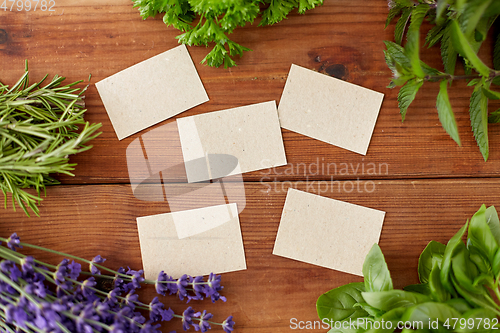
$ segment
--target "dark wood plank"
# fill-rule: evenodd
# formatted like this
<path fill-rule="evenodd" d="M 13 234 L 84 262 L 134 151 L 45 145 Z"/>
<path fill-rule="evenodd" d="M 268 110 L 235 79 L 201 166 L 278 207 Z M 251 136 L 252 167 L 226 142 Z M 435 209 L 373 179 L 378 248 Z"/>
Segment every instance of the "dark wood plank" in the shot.
<path fill-rule="evenodd" d="M 384 62 L 382 40 L 392 40 L 393 25 L 384 30 L 387 7 L 387 1 L 356 1 L 340 0 L 326 2 L 324 6 L 302 15 L 294 13 L 286 20 L 272 27 L 257 27 L 256 23 L 236 30 L 233 35 L 235 40 L 254 50 L 237 60 L 238 66 L 227 70 L 210 68 L 199 64 L 208 51 L 205 47 L 189 47 L 190 52 L 211 100 L 207 103 L 183 113 L 180 117 L 270 100 L 279 101 L 290 65 L 294 63 L 382 92 L 386 95 L 367 156 L 362 156 L 292 132 L 284 130 L 283 134 L 289 165 L 278 169 L 273 175 L 280 180 L 301 178 L 328 179 L 332 176 L 337 179 L 363 179 L 477 177 L 497 177 L 500 172 L 500 137 L 497 125 L 490 125 L 491 154 L 488 163 L 483 161 L 472 135 L 467 111 L 471 89 L 459 81 L 450 92 L 463 144 L 460 148 L 452 141 L 440 126 L 435 107 L 436 85 L 431 83 L 425 85 L 410 108 L 406 121 L 402 124 L 397 107 L 397 91 L 385 88 L 391 75 Z M 73 1 L 57 2 L 56 12 L 2 13 L 2 28 L 8 36 L 6 42 L 0 45 L 1 81 L 12 85 L 22 73 L 24 59 L 29 59 L 34 78 L 41 78 L 45 73 L 66 75 L 69 80 L 86 79 L 91 72 L 93 83 L 150 57 L 176 46 L 177 31 L 164 25 L 160 17 L 143 21 L 128 0 L 91 1 L 84 3 Z M 65 184 L 128 183 L 125 152 L 129 143 L 145 131 L 118 142 L 94 85 L 87 92 L 88 121 L 103 123 L 103 134 L 95 140 L 93 149 L 71 159 L 78 164 L 75 178 L 60 176 Z M 340 172 L 341 163 L 389 165 L 387 173 L 373 175 L 356 172 Z M 320 174 L 301 172 L 299 164 L 304 163 L 308 166 L 317 163 L 337 163 L 337 171 Z M 423 51 L 422 58 L 433 66 L 441 67 L 438 50 L 434 49 Z M 261 171 L 244 175 L 247 181 L 259 181 L 262 177 Z M 491 63 L 491 47 L 487 44 L 480 54 Z M 491 105 L 492 111 L 500 105 L 496 102 Z"/>
<path fill-rule="evenodd" d="M 206 308 L 214 312 L 216 319 L 224 320 L 229 314 L 234 314 L 238 332 L 290 332 L 290 318 L 302 320 L 316 320 L 315 301 L 321 293 L 345 283 L 360 281 L 359 277 L 275 256 L 272 252 L 287 188 L 291 186 L 317 193 L 318 187 L 290 184 L 279 183 L 275 190 L 273 184 L 245 183 L 247 205 L 240 216 L 248 270 L 223 274 L 224 293 L 228 298 L 227 304 L 205 302 L 190 304 L 199 309 Z M 483 203 L 500 206 L 500 180 L 422 180 L 376 181 L 373 192 L 350 190 L 350 182 L 341 182 L 340 192 L 338 184 L 323 184 L 321 195 L 381 210 L 387 212 L 381 236 L 380 243 L 386 257 L 396 287 L 417 282 L 417 264 L 419 254 L 430 240 L 446 242 Z M 141 268 L 141 259 L 135 217 L 160 213 L 169 211 L 166 203 L 151 203 L 139 201 L 132 196 L 129 186 L 120 185 L 80 186 L 60 186 L 50 188 L 40 210 L 42 218 L 27 218 L 21 211 L 3 210 L 1 216 L 0 234 L 5 237 L 16 231 L 24 241 L 89 258 L 99 254 L 108 259 L 106 263 L 110 267 L 129 266 L 135 269 Z M 185 304 L 165 298 L 177 312 L 186 308 Z M 35 252 L 44 260 L 55 263 L 61 258 Z M 148 300 L 154 296 L 154 288 L 145 288 L 143 295 Z M 166 326 L 165 332 L 178 327 Z"/>

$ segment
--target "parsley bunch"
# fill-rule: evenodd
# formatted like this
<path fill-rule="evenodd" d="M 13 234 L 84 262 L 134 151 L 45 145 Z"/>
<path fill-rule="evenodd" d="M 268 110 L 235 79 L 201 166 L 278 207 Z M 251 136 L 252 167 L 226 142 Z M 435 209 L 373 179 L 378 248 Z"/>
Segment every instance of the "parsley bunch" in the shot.
<path fill-rule="evenodd" d="M 65 78 L 57 75 L 46 85 L 42 87 L 47 75 L 39 82 L 30 85 L 28 69 L 26 64 L 26 71 L 19 81 L 10 88 L 0 82 L 0 187 L 5 197 L 5 207 L 7 203 L 7 193 L 11 193 L 14 210 L 16 201 L 29 217 L 28 207 L 38 216 L 37 203 L 41 201 L 40 192 L 47 186 L 60 183 L 48 174 L 59 173 L 73 175 L 71 172 L 76 164 L 69 164 L 68 155 L 75 154 L 92 148 L 84 145 L 101 133 L 95 133 L 102 124 L 90 124 L 83 119 L 85 110 L 82 93 L 86 90 L 74 87 L 83 81 L 79 81 L 65 85 L 61 85 Z M 37 195 L 26 192 L 24 188 L 36 188 Z"/>
<path fill-rule="evenodd" d="M 302 14 L 307 10 L 323 4 L 323 0 L 133 0 L 134 8 L 138 7 L 143 19 L 154 16 L 160 13 L 164 13 L 163 21 L 168 26 L 172 26 L 184 33 L 176 37 L 180 43 L 189 45 L 206 46 L 210 43 L 215 43 L 213 48 L 201 62 L 213 67 L 218 67 L 223 64 L 225 68 L 236 66 L 232 57 L 237 55 L 242 56 L 244 51 L 251 50 L 229 39 L 227 35 L 231 34 L 237 26 L 243 26 L 248 22 L 252 23 L 257 16 L 262 16 L 259 26 L 272 25 L 286 18 L 293 9 L 298 8 L 298 12 Z M 267 8 L 261 9 L 263 3 Z"/>
<path fill-rule="evenodd" d="M 473 133 L 485 161 L 488 159 L 489 152 L 488 133 L 488 123 L 500 123 L 500 109 L 488 114 L 488 100 L 493 99 L 500 99 L 500 92 L 491 90 L 491 85 L 500 85 L 500 35 L 496 39 L 493 58 L 494 68 L 490 68 L 479 58 L 477 54 L 489 31 L 500 13 L 500 0 L 417 0 L 389 0 L 390 11 L 387 20 L 386 27 L 395 17 L 399 16 L 395 28 L 395 42 L 386 41 L 386 61 L 394 76 L 388 87 L 402 86 L 398 96 L 400 112 L 404 121 L 408 107 L 414 100 L 418 91 L 426 81 L 441 82 L 436 104 L 440 121 L 445 130 L 457 144 L 461 144 L 456 122 L 448 94 L 448 88 L 454 80 L 468 80 L 468 85 L 474 87 L 470 100 L 470 116 Z M 425 19 L 433 24 L 426 37 L 426 43 L 429 48 L 440 44 L 443 70 L 432 68 L 420 60 L 420 28 Z M 465 75 L 454 75 L 457 59 L 463 60 Z M 406 34 L 406 44 L 402 46 Z"/>

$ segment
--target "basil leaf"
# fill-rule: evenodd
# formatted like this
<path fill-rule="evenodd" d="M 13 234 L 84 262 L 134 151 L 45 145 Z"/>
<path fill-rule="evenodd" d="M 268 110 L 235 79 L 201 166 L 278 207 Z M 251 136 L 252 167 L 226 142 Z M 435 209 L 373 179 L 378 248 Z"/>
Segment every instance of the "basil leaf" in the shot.
<path fill-rule="evenodd" d="M 428 296 L 430 296 L 430 291 L 429 287 L 427 283 L 423 283 L 425 284 L 415 284 L 409 285 L 403 288 L 404 291 L 406 291 L 418 293 Z"/>
<path fill-rule="evenodd" d="M 467 290 L 474 293 L 481 293 L 482 291 L 480 287 L 474 286 L 474 281 L 475 277 L 479 274 L 478 270 L 474 263 L 470 260 L 468 251 L 464 244 L 460 243 L 457 248 L 456 252 L 452 259 L 452 270 L 454 275 L 459 283 Z"/>
<path fill-rule="evenodd" d="M 451 260 L 454 253 L 459 244 L 463 244 L 461 240 L 466 230 L 468 225 L 468 220 L 463 227 L 449 240 L 446 246 L 445 251 L 443 255 L 443 260 L 442 262 L 440 276 L 441 282 L 444 288 L 453 295 L 455 295 L 455 291 L 452 284 L 450 280 L 451 266 Z"/>
<path fill-rule="evenodd" d="M 452 307 L 444 303 L 428 302 L 426 303 L 418 304 L 408 309 L 402 317 L 402 321 L 417 322 L 423 322 L 423 327 L 429 327 L 429 323 L 433 321 L 438 320 L 438 322 L 444 323 L 448 319 L 459 318 L 461 314 Z"/>
<path fill-rule="evenodd" d="M 428 283 L 430 292 L 433 299 L 439 302 L 444 302 L 450 299 L 450 294 L 442 285 L 440 278 L 440 269 L 437 263 L 435 263 L 430 274 Z"/>
<path fill-rule="evenodd" d="M 413 305 L 430 301 L 430 297 L 417 293 L 404 291 L 402 290 L 389 290 L 391 291 L 367 292 L 363 292 L 362 295 L 365 301 L 370 305 L 381 310 L 389 311 L 395 308 L 402 307 L 409 307 Z"/>
<path fill-rule="evenodd" d="M 456 310 L 461 313 L 463 313 L 471 309 L 470 305 L 462 298 L 452 298 L 445 302 L 447 304 L 452 307 Z"/>
<path fill-rule="evenodd" d="M 494 206 L 491 206 L 487 208 L 485 213 L 486 221 L 498 245 L 500 246 L 500 222 L 497 211 L 496 210 Z"/>
<path fill-rule="evenodd" d="M 430 241 L 421 254 L 419 258 L 418 267 L 419 280 L 423 284 L 428 282 L 428 278 L 433 267 L 433 263 L 438 262 L 440 266 L 442 261 L 446 246 L 440 242 L 434 241 Z"/>
<path fill-rule="evenodd" d="M 492 331 L 491 324 L 496 317 L 495 313 L 488 309 L 473 309 L 464 313 L 461 317 L 466 321 L 467 325 L 458 325 L 456 332 L 463 333 L 484 333 Z M 489 319 L 489 325 L 485 325 L 484 319 Z"/>
<path fill-rule="evenodd" d="M 366 311 L 359 307 L 354 306 L 358 303 L 363 303 L 365 302 L 361 294 L 364 290 L 364 283 L 360 282 L 352 283 L 335 288 L 325 293 L 318 298 L 316 305 L 318 315 L 321 320 L 326 318 L 335 321 L 340 321 L 348 319 L 355 319 L 359 317 L 364 317 L 368 315 Z"/>
<path fill-rule="evenodd" d="M 473 248 L 477 249 L 478 253 L 486 259 L 487 259 L 490 266 L 499 248 L 497 242 L 488 225 L 486 218 L 486 206 L 482 205 L 480 209 L 474 214 L 470 221 L 468 232 L 468 239 L 467 246 L 469 249 Z"/>
<path fill-rule="evenodd" d="M 353 306 L 358 307 L 359 307 L 366 311 L 370 317 L 379 317 L 384 314 L 384 311 L 382 311 L 378 309 L 373 307 L 366 303 L 358 303 Z"/>
<path fill-rule="evenodd" d="M 373 323 L 372 327 L 379 327 L 377 328 L 373 328 L 365 332 L 368 333 L 392 333 L 395 329 L 400 321 L 402 316 L 405 312 L 407 308 L 401 307 L 390 310 L 380 317 L 375 321 L 379 324 Z M 392 324 L 388 324 L 389 321 Z"/>
<path fill-rule="evenodd" d="M 372 247 L 365 259 L 362 270 L 364 278 L 365 291 L 385 291 L 393 289 L 393 285 L 391 277 L 384 257 L 379 245 L 375 243 Z"/>
<path fill-rule="evenodd" d="M 490 304 L 494 303 L 494 302 L 489 295 L 487 289 L 482 286 L 482 293 L 474 293 L 469 291 L 461 286 L 456 277 L 451 274 L 451 280 L 454 287 L 460 296 L 461 296 L 470 304 L 474 306 L 485 308 L 495 311 L 495 308 Z"/>

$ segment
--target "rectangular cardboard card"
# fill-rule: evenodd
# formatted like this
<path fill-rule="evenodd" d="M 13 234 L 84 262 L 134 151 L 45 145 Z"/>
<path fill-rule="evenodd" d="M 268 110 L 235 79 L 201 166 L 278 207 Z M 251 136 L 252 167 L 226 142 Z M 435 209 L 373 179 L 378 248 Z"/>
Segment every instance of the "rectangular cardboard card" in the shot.
<path fill-rule="evenodd" d="M 278 108 L 280 123 L 283 128 L 314 138 L 360 154 L 366 155 L 384 95 L 380 93 L 292 64 Z"/>
<path fill-rule="evenodd" d="M 261 103 L 178 119 L 177 121 L 188 182 L 198 182 L 272 167 L 286 165 L 286 159 L 279 121 L 275 101 Z"/>
<path fill-rule="evenodd" d="M 292 259 L 361 276 L 364 259 L 374 243 L 378 243 L 384 218 L 385 212 L 324 197 L 290 188 L 288 191 L 273 252 L 273 254 Z"/>
<path fill-rule="evenodd" d="M 119 140 L 131 135 L 209 100 L 192 60 L 185 45 L 181 45 L 135 65 L 98 82 L 96 86 Z"/>
<path fill-rule="evenodd" d="M 237 206 L 236 203 L 142 217 L 137 218 L 137 222 L 144 273 L 146 279 L 157 279 L 159 272 L 163 271 L 177 279 L 185 273 L 192 276 L 205 275 L 212 273 L 216 274 L 246 269 L 246 264 Z"/>

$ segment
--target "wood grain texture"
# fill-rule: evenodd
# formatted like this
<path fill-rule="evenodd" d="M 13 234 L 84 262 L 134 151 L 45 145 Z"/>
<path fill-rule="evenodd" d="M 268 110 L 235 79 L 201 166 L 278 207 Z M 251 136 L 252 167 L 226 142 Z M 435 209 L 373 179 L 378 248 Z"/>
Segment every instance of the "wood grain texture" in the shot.
<path fill-rule="evenodd" d="M 294 63 L 384 93 L 385 98 L 367 155 L 362 156 L 286 130 L 283 133 L 289 166 L 304 163 L 309 164 L 324 160 L 328 163 L 390 163 L 388 174 L 374 175 L 332 172 L 323 175 L 305 174 L 316 179 L 335 177 L 341 179 L 362 178 L 366 179 L 475 177 L 487 177 L 498 176 L 500 172 L 499 125 L 490 125 L 490 160 L 485 163 L 473 138 L 467 109 L 472 89 L 459 82 L 449 92 L 456 115 L 463 146 L 459 148 L 443 130 L 439 122 L 435 105 L 437 86 L 430 82 L 423 87 L 408 112 L 407 120 L 402 124 L 397 107 L 397 90 L 386 89 L 391 75 L 384 61 L 382 40 L 392 40 L 393 25 L 384 30 L 387 7 L 386 1 L 341 1 L 326 1 L 325 5 L 303 15 L 293 14 L 286 20 L 272 27 L 257 27 L 257 23 L 235 30 L 234 40 L 254 50 L 237 61 L 238 66 L 227 70 L 210 68 L 199 64 L 209 49 L 202 47 L 189 47 L 190 52 L 211 101 L 178 115 L 181 117 L 271 100 L 279 102 L 290 65 Z M 13 84 L 22 73 L 24 59 L 29 59 L 34 78 L 41 78 L 45 73 L 65 75 L 69 80 L 86 79 L 91 72 L 93 83 L 177 45 L 175 38 L 177 31 L 164 25 L 160 16 L 143 21 L 128 0 L 115 0 L 89 3 L 57 2 L 55 13 L 39 12 L 20 13 L 10 12 L 2 13 L 1 27 L 7 34 L 6 43 L 0 44 L 1 82 Z M 94 85 L 92 83 L 86 97 L 88 109 L 87 121 L 103 123 L 103 134 L 95 140 L 93 151 L 71 158 L 78 165 L 75 178 L 60 176 L 65 184 L 128 183 L 126 163 L 126 147 L 144 131 L 118 142 Z M 434 48 L 423 52 L 422 58 L 431 65 L 441 68 L 438 49 Z M 296 172 L 282 176 L 287 167 L 281 167 L 275 172 L 278 179 L 300 179 L 304 173 Z M 481 54 L 485 60 L 491 62 L 491 47 L 486 42 Z M 257 181 L 262 177 L 258 171 L 244 175 L 247 181 Z M 494 102 L 490 109 L 498 108 L 500 102 Z"/>
<path fill-rule="evenodd" d="M 293 184 L 245 183 L 246 207 L 240 215 L 240 220 L 248 270 L 223 274 L 224 295 L 228 297 L 228 302 L 212 304 L 205 301 L 191 304 L 200 310 L 206 308 L 214 312 L 217 319 L 224 320 L 227 315 L 234 314 L 238 332 L 290 332 L 290 318 L 302 320 L 316 320 L 315 301 L 320 294 L 330 289 L 349 282 L 362 281 L 359 277 L 272 255 L 272 251 L 287 190 L 290 186 L 318 194 L 318 188 L 314 189 L 303 184 Z M 385 254 L 396 288 L 417 282 L 417 266 L 419 254 L 430 240 L 446 242 L 483 203 L 500 206 L 500 180 L 469 179 L 465 180 L 385 180 L 375 181 L 373 191 L 352 191 L 348 180 L 341 182 L 340 189 L 336 183 L 322 183 L 321 195 L 387 212 L 379 244 Z M 59 186 L 50 188 L 40 210 L 41 218 L 26 218 L 22 212 L 2 211 L 0 235 L 8 235 L 15 231 L 21 236 L 23 241 L 63 251 L 90 259 L 99 254 L 108 259 L 106 263 L 109 267 L 129 266 L 135 269 L 142 267 L 135 217 L 168 212 L 167 203 L 149 203 L 135 199 L 128 185 L 86 185 L 82 186 Z M 183 311 L 187 306 L 173 297 L 161 298 L 177 311 Z M 24 251 L 56 264 L 60 258 L 34 251 Z M 154 288 L 145 288 L 141 296 L 148 300 L 155 296 Z M 199 257 L 190 260 L 203 260 L 203 255 L 217 255 L 200 253 Z M 165 332 L 179 327 L 165 325 Z"/>
<path fill-rule="evenodd" d="M 417 257 L 430 240 L 446 242 L 482 204 L 500 206 L 500 137 L 498 125 L 490 125 L 490 160 L 484 163 L 472 135 L 468 113 L 469 97 L 473 89 L 457 82 L 449 92 L 463 143 L 459 148 L 440 126 L 435 105 L 437 86 L 432 83 L 425 84 L 408 111 L 407 120 L 402 124 L 397 105 L 397 90 L 387 89 L 391 74 L 385 64 L 382 40 L 392 40 L 393 25 L 384 30 L 387 8 L 386 0 L 327 0 L 324 5 L 303 15 L 291 14 L 288 19 L 272 27 L 257 27 L 258 22 L 235 30 L 234 40 L 254 50 L 237 61 L 238 66 L 227 70 L 210 68 L 199 64 L 209 50 L 202 47 L 188 48 L 211 101 L 178 115 L 182 117 L 271 100 L 279 102 L 289 68 L 294 63 L 384 93 L 385 97 L 367 155 L 362 156 L 286 130 L 283 134 L 288 166 L 245 174 L 246 207 L 240 216 L 248 270 L 223 275 L 224 295 L 229 298 L 226 304 L 202 302 L 195 307 L 215 312 L 215 320 L 221 321 L 231 314 L 235 317 L 237 332 L 247 333 L 290 332 L 290 319 L 316 320 L 315 301 L 322 292 L 346 283 L 362 280 L 358 277 L 271 255 L 287 188 L 291 187 L 387 212 L 380 242 L 397 288 L 417 281 Z M 0 210 L 0 235 L 5 236 L 16 231 L 25 241 L 89 258 L 101 253 L 110 267 L 128 266 L 138 269 L 142 266 L 135 217 L 170 211 L 166 202 L 144 202 L 134 198 L 129 184 L 126 155 L 127 146 L 146 131 L 118 141 L 93 83 L 178 45 L 175 39 L 177 31 L 164 25 L 160 16 L 143 22 L 129 0 L 56 0 L 55 12 L 0 12 L 0 82 L 14 84 L 23 72 L 24 59 L 28 59 L 33 80 L 42 78 L 47 73 L 65 75 L 69 82 L 93 76 L 86 96 L 87 121 L 103 123 L 103 134 L 93 141 L 94 148 L 71 159 L 78 164 L 74 177 L 58 176 L 64 185 L 49 188 L 40 209 L 41 218 L 27 218 L 19 208 L 15 213 L 11 207 Z M 432 66 L 441 67 L 437 48 L 422 52 L 422 58 Z M 491 45 L 487 42 L 479 55 L 491 64 Z M 61 258 L 37 252 L 25 251 L 56 264 Z M 168 304 L 179 313 L 187 307 L 181 302 L 168 298 Z M 145 288 L 142 293 L 146 300 L 154 296 L 154 288 Z M 179 145 L 171 145 L 170 158 L 178 158 Z M 174 174 L 168 186 L 175 187 L 182 177 Z M 181 327 L 175 324 L 164 328 L 164 333 Z M 500 107 L 499 101 L 491 103 L 491 110 Z M 173 122 L 175 118 L 159 124 L 152 128 Z"/>

